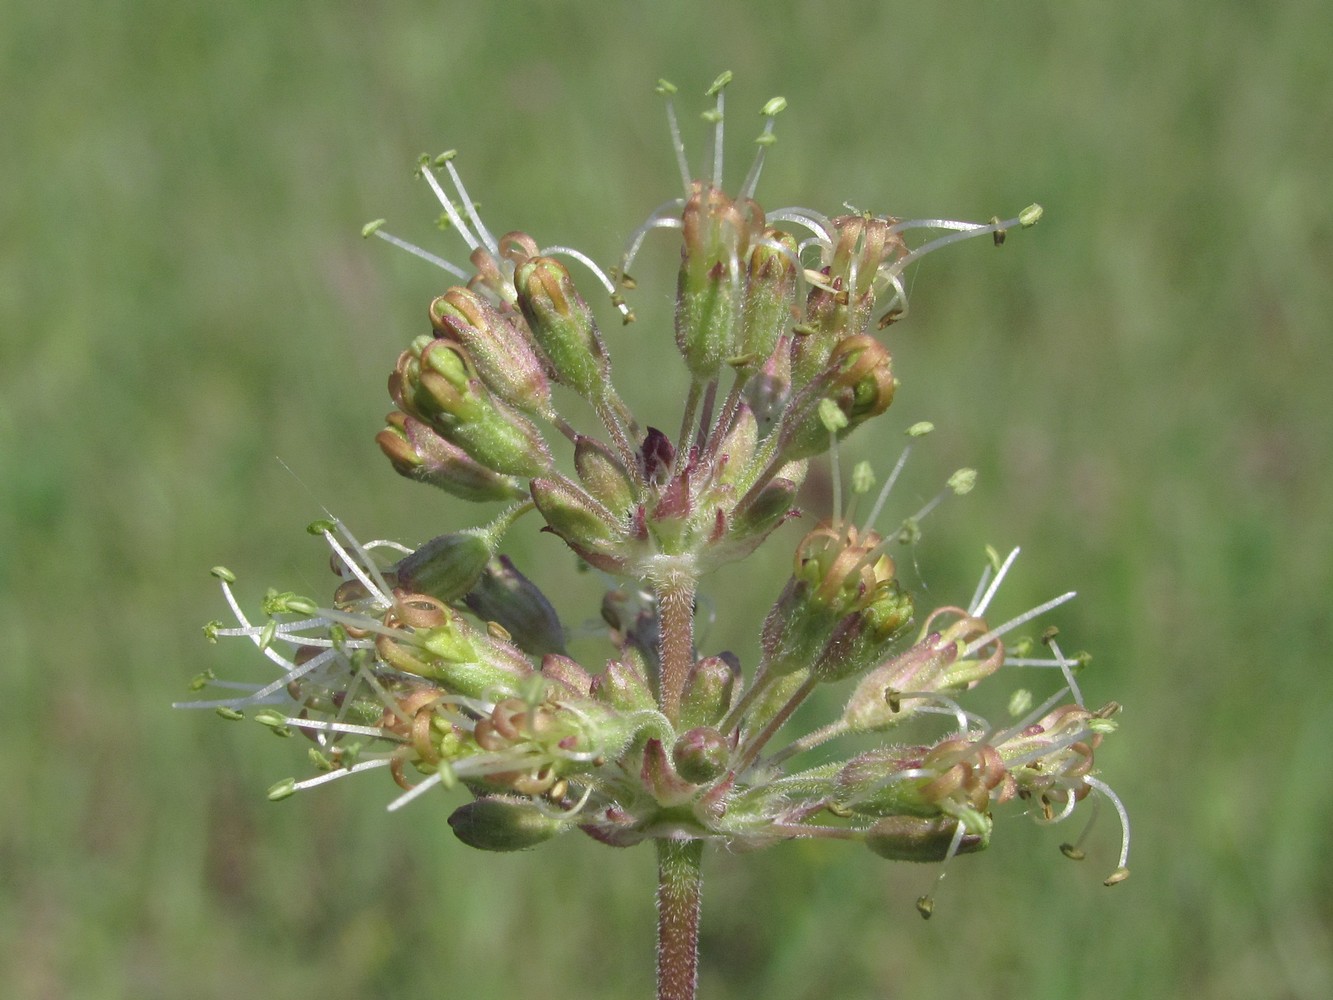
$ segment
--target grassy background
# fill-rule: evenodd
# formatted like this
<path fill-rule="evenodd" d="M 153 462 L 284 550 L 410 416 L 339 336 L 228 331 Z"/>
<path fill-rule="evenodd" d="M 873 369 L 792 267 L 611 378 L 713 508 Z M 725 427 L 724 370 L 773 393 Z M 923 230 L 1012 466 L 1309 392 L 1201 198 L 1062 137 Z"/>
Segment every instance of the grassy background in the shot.
<path fill-rule="evenodd" d="M 1060 859 L 1057 833 L 1008 816 L 990 853 L 957 863 L 927 924 L 911 908 L 932 876 L 833 845 L 790 845 L 755 856 L 709 856 L 702 993 L 708 998 L 919 995 L 1322 997 L 1332 992 L 1328 654 L 1333 543 L 1329 456 L 1330 179 L 1333 7 L 1311 0 L 1272 5 L 1052 4 L 965 0 L 942 6 L 890 2 L 642 3 L 211 5 L 153 0 L 55 5 L 19 1 L 0 36 L 0 631 L 0 981 L 10 998 L 644 996 L 651 990 L 651 852 L 609 852 L 575 836 L 513 858 L 470 853 L 447 833 L 443 798 L 388 817 L 389 783 L 366 778 L 271 807 L 262 790 L 301 765 L 293 746 L 168 706 L 200 668 L 255 677 L 245 649 L 204 646 L 198 628 L 223 610 L 206 568 L 225 560 L 253 598 L 266 583 L 314 588 L 322 556 L 300 529 L 325 503 L 362 533 L 417 541 L 477 517 L 393 476 L 374 448 L 390 361 L 421 325 L 441 275 L 356 233 L 363 220 L 385 215 L 400 235 L 430 241 L 431 199 L 408 175 L 415 153 L 453 146 L 493 229 L 521 227 L 611 262 L 631 228 L 676 186 L 654 79 L 670 76 L 690 99 L 730 66 L 734 178 L 761 101 L 778 92 L 792 101 L 760 193 L 767 203 L 982 218 L 1041 200 L 1047 220 L 997 252 L 978 242 L 929 259 L 919 270 L 911 321 L 893 331 L 901 424 L 928 417 L 942 428 L 914 465 L 905 505 L 964 462 L 982 470 L 978 492 L 939 515 L 919 552 L 934 594 L 965 596 L 983 543 L 1026 546 L 1006 604 L 1013 611 L 1070 586 L 1082 597 L 1057 617 L 1070 641 L 1095 651 L 1088 698 L 1124 702 L 1123 729 L 1098 758 L 1135 818 L 1134 878 L 1112 891 L 1099 886 L 1115 855 L 1111 822 L 1102 824 L 1087 865 Z M 745 649 L 785 555 L 752 582 L 729 576 L 728 614 L 709 641 Z M 666 347 L 650 291 L 639 293 L 645 322 L 611 336 L 620 370 L 645 384 Z M 552 546 L 519 538 L 550 575 L 569 568 Z M 884 466 L 898 447 L 882 435 L 855 445 Z"/>

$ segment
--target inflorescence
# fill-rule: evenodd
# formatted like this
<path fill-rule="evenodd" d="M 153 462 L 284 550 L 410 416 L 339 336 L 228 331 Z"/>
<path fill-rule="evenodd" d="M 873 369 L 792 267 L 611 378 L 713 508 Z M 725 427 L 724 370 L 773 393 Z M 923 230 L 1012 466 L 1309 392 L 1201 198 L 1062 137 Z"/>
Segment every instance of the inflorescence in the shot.
<path fill-rule="evenodd" d="M 455 265 L 387 233 L 378 221 L 364 230 L 439 266 L 459 282 L 429 304 L 430 328 L 403 350 L 388 380 L 394 407 L 377 439 L 397 473 L 470 501 L 507 504 L 488 525 L 442 535 L 413 550 L 384 540 L 363 544 L 333 518 L 310 526 L 329 546 L 338 583 L 321 599 L 270 590 L 254 621 L 234 596 L 230 571 L 214 569 L 237 624 L 210 623 L 207 637 L 247 637 L 278 670 L 267 685 L 195 682 L 232 689 L 229 697 L 181 703 L 308 737 L 314 776 L 273 785 L 272 800 L 364 770 L 386 769 L 401 788 L 394 810 L 439 786 L 471 793 L 448 820 L 461 841 L 484 850 L 521 850 L 573 828 L 616 847 L 665 838 L 754 847 L 796 838 L 855 839 L 889 860 L 940 861 L 987 846 L 997 805 L 1017 799 L 1043 824 L 1067 819 L 1084 798 L 1110 800 L 1122 822 L 1123 846 L 1109 885 L 1127 876 L 1128 820 L 1119 798 L 1095 775 L 1094 751 L 1115 726 L 1116 704 L 1088 709 L 1074 675 L 1087 658 L 1063 654 L 1052 628 L 1035 639 L 1014 637 L 1074 594 L 1066 593 L 994 627 L 986 617 L 1018 553 L 993 553 L 968 603 L 924 610 L 900 581 L 890 544 L 914 537 L 934 501 L 883 535 L 874 528 L 914 440 L 931 429 L 919 423 L 863 522 L 852 514 L 875 480 L 868 463 L 854 468 L 844 510 L 838 441 L 889 408 L 898 382 L 877 332 L 907 315 L 904 270 L 924 254 L 955 241 L 1035 225 L 1039 207 L 988 224 L 762 208 L 754 196 L 782 98 L 766 103 L 757 156 L 735 197 L 722 191 L 725 73 L 711 88 L 712 157 L 702 180 L 690 173 L 668 83 L 662 83 L 684 191 L 652 212 L 610 273 L 576 250 L 486 229 L 448 153 L 419 163 L 450 227 L 468 244 L 470 268 Z M 676 435 L 641 425 L 614 385 L 607 343 L 562 259 L 587 269 L 628 324 L 632 264 L 654 230 L 674 231 L 681 244 L 674 340 L 685 367 L 684 405 Z M 747 557 L 789 518 L 812 460 L 825 454 L 833 463 L 834 511 L 799 540 L 788 579 L 761 627 L 758 663 L 748 674 L 731 652 L 703 655 L 694 639 L 697 581 L 715 566 Z M 530 515 L 612 582 L 601 608 L 614 655 L 596 671 L 568 655 L 567 630 L 550 600 L 499 550 L 510 526 Z M 1014 721 L 999 726 L 964 708 L 963 695 L 995 673 L 1024 666 L 1053 669 L 1061 686 L 1037 706 L 1024 688 L 1010 701 Z M 849 687 L 842 713 L 821 728 L 792 735 L 791 715 L 818 686 Z M 583 398 L 600 427 L 586 434 L 558 411 L 555 384 Z M 959 470 L 941 496 L 971 489 L 971 470 Z M 894 742 L 898 732 L 933 732 L 925 742 Z M 942 232 L 912 248 L 909 233 Z M 1082 858 L 1081 839 L 1061 850 Z"/>

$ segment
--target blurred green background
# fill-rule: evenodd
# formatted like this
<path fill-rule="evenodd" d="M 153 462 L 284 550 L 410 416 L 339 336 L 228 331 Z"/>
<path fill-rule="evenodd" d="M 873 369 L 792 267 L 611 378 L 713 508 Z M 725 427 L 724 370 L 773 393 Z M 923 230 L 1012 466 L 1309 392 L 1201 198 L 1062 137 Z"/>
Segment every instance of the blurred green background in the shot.
<path fill-rule="evenodd" d="M 452 839 L 444 796 L 387 816 L 388 779 L 352 780 L 271 806 L 263 790 L 302 767 L 302 751 L 253 727 L 168 708 L 203 667 L 243 680 L 266 676 L 249 647 L 204 644 L 199 626 L 225 612 L 207 567 L 225 561 L 252 601 L 266 585 L 322 589 L 324 552 L 301 528 L 327 505 L 362 535 L 419 541 L 479 516 L 393 475 L 372 442 L 388 405 L 384 378 L 445 276 L 357 232 L 371 218 L 460 261 L 459 245 L 433 232 L 430 193 L 409 175 L 417 152 L 452 147 L 492 229 L 522 228 L 613 263 L 627 234 L 678 186 L 654 80 L 678 82 L 694 163 L 703 152 L 702 89 L 730 67 L 730 184 L 739 182 L 762 101 L 779 92 L 790 100 L 759 194 L 767 204 L 984 219 L 1041 200 L 1047 218 L 997 251 L 980 240 L 929 258 L 916 270 L 912 318 L 889 333 L 903 386 L 890 425 L 848 449 L 885 467 L 897 456 L 896 428 L 927 417 L 941 428 L 915 458 L 897 510 L 906 514 L 960 463 L 981 469 L 979 489 L 933 516 L 917 555 L 932 595 L 966 599 L 985 543 L 1026 548 L 1003 602 L 1010 613 L 1071 587 L 1081 598 L 1055 615 L 1069 644 L 1096 654 L 1083 683 L 1091 702 L 1122 701 L 1122 731 L 1098 754 L 1103 776 L 1125 797 L 1135 822 L 1131 880 L 1104 890 L 1118 841 L 1107 813 L 1081 866 L 1055 851 L 1069 833 L 1002 816 L 992 850 L 954 865 L 927 924 L 912 909 L 934 870 L 890 865 L 845 845 L 788 845 L 754 856 L 708 856 L 701 997 L 1325 997 L 1332 994 L 1329 598 L 1333 591 L 1330 186 L 1333 7 L 1326 3 L 1082 4 L 965 0 L 949 3 L 312 4 L 132 2 L 49 4 L 19 0 L 0 31 L 0 628 L 0 981 L 7 998 L 648 996 L 652 988 L 653 860 L 648 849 L 615 852 L 573 835 L 521 856 L 479 855 Z M 656 275 L 639 270 L 639 325 L 607 325 L 617 363 L 650 414 L 679 396 L 652 375 L 669 353 L 670 252 L 661 241 Z M 753 664 L 753 634 L 790 556 L 782 543 L 749 575 L 732 575 L 710 646 L 732 645 Z M 521 534 L 515 542 L 544 581 L 571 568 L 555 541 Z M 564 608 L 576 623 L 596 616 L 590 604 Z"/>

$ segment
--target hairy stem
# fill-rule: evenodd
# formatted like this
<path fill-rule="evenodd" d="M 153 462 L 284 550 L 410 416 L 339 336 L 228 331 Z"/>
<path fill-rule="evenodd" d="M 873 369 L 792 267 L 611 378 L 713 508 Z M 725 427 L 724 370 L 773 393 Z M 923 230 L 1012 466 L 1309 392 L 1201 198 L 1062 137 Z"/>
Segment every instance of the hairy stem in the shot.
<path fill-rule="evenodd" d="M 657 841 L 659 880 L 657 899 L 658 911 L 657 1000 L 695 1000 L 697 984 L 697 957 L 703 840 L 682 841 L 662 839 Z"/>
<path fill-rule="evenodd" d="M 660 709 L 674 725 L 679 719 L 681 698 L 686 679 L 693 662 L 693 631 L 695 580 L 688 572 L 675 571 L 654 582 L 658 606 L 660 629 L 660 656 L 661 668 Z"/>

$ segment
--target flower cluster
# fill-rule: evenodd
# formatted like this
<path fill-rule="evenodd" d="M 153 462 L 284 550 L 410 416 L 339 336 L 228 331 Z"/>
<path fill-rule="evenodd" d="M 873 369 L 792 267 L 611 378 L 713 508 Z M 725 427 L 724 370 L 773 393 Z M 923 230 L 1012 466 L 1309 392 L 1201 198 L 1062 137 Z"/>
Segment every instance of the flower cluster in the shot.
<path fill-rule="evenodd" d="M 400 354 L 388 381 L 394 408 L 377 440 L 396 472 L 470 501 L 508 504 L 488 525 L 442 535 L 413 550 L 384 541 L 361 544 L 336 520 L 311 525 L 329 547 L 338 581 L 323 598 L 271 591 L 256 622 L 234 597 L 230 571 L 215 569 L 237 624 L 210 623 L 209 637 L 248 637 L 279 670 L 276 679 L 220 699 L 185 702 L 236 718 L 247 713 L 279 734 L 305 733 L 316 775 L 272 787 L 274 800 L 361 770 L 386 769 L 403 789 L 394 810 L 438 786 L 470 794 L 448 820 L 461 841 L 484 850 L 520 850 L 574 828 L 615 847 L 651 840 L 710 840 L 747 848 L 805 836 L 860 841 L 883 858 L 935 862 L 987 846 L 996 805 L 1021 799 L 1042 823 L 1062 820 L 1088 795 L 1111 800 L 1121 818 L 1125 844 L 1112 883 L 1127 873 L 1128 825 L 1119 799 L 1095 776 L 1094 755 L 1118 707 L 1086 708 L 1074 675 L 1085 659 L 1063 655 L 1051 629 L 1038 641 L 1012 637 L 1073 594 L 1065 594 L 993 628 L 986 615 L 1016 556 L 992 557 L 969 603 L 922 610 L 899 576 L 889 545 L 914 534 L 924 509 L 883 535 L 874 528 L 910 444 L 861 523 L 851 515 L 875 478 L 865 463 L 851 473 L 852 500 L 842 509 L 839 441 L 889 408 L 898 383 L 879 331 L 907 314 L 904 269 L 939 245 L 1034 225 L 1039 208 L 985 224 L 762 209 L 754 195 L 782 99 L 768 102 L 754 165 L 734 197 L 721 189 L 725 75 L 710 90 L 715 137 L 707 178 L 690 174 L 667 84 L 663 84 L 684 189 L 635 232 L 618 267 L 608 274 L 572 248 L 541 246 L 522 231 L 495 238 L 482 222 L 449 154 L 421 160 L 420 171 L 470 253 L 468 269 L 440 259 L 370 224 L 365 231 L 441 266 L 459 282 L 429 304 L 429 327 Z M 640 423 L 614 384 L 608 342 L 564 261 L 585 267 L 629 323 L 630 268 L 653 231 L 674 231 L 681 244 L 673 338 L 682 363 L 683 406 L 676 435 Z M 699 580 L 718 565 L 745 558 L 790 518 L 811 461 L 827 454 L 833 463 L 834 509 L 796 544 L 791 573 L 759 630 L 759 661 L 748 671 L 733 653 L 700 651 L 694 629 Z M 602 609 L 611 657 L 595 666 L 569 656 L 566 629 L 554 605 L 501 550 L 506 533 L 521 518 L 535 518 L 584 562 L 610 577 Z M 960 697 L 999 670 L 1050 667 L 1063 682 L 1040 706 L 1020 689 L 1008 725 L 994 725 L 963 707 Z M 849 687 L 842 712 L 824 727 L 792 735 L 787 723 L 813 691 L 828 684 Z M 581 428 L 558 410 L 556 387 L 583 400 L 595 429 Z M 966 493 L 974 477 L 963 469 L 944 492 Z M 920 229 L 944 233 L 913 248 L 907 238 Z"/>

